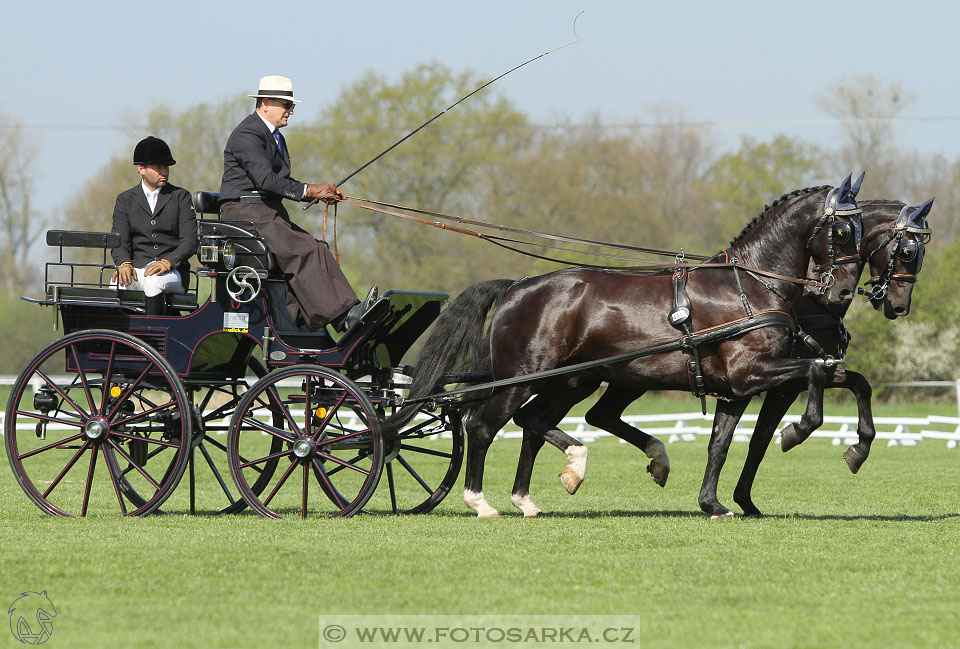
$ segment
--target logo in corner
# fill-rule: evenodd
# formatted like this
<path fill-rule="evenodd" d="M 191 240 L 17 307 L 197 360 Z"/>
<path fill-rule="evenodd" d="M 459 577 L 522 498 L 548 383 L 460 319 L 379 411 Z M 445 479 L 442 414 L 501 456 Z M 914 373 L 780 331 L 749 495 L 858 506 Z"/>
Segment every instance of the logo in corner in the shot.
<path fill-rule="evenodd" d="M 45 589 L 39 593 L 30 591 L 24 592 L 11 604 L 8 610 L 10 628 L 14 637 L 22 643 L 30 645 L 39 645 L 44 643 L 51 637 L 53 630 L 52 619 L 58 614 Z"/>

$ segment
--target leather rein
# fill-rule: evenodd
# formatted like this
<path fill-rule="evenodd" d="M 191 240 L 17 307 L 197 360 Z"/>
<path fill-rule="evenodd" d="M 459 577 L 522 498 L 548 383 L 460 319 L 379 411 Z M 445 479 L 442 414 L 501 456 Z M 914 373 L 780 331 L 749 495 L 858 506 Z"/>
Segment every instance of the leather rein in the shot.
<path fill-rule="evenodd" d="M 469 219 L 462 217 L 385 202 L 348 196 L 340 202 L 363 209 L 457 233 L 476 237 L 517 253 L 543 260 L 602 270 L 612 270 L 654 274 L 667 271 L 673 272 L 680 268 L 737 268 L 755 274 L 816 289 L 824 293 L 833 283 L 832 269 L 836 264 L 858 262 L 859 256 L 834 259 L 833 239 L 831 237 L 831 259 L 829 263 L 815 268 L 816 273 L 829 266 L 829 271 L 820 274 L 822 279 L 794 278 L 766 270 L 742 265 L 736 260 L 725 262 L 704 262 L 710 257 L 685 254 L 681 257 L 698 260 L 702 263 L 688 263 L 676 260 L 668 264 L 646 264 L 634 266 L 613 266 L 571 262 L 520 249 L 516 245 L 532 245 L 527 241 L 483 233 L 443 222 L 447 221 L 560 242 L 600 246 L 615 249 L 662 256 L 677 257 L 675 252 L 547 233 Z M 624 261 L 640 262 L 640 259 L 593 251 L 577 251 L 562 247 L 544 246 L 553 249 Z M 400 210 L 441 219 L 434 221 L 396 211 Z M 825 223 L 830 214 L 824 214 L 810 240 Z M 336 232 L 336 206 L 334 206 L 334 232 Z M 323 232 L 326 233 L 326 210 L 324 216 Z M 838 212 L 836 216 L 846 216 Z"/>

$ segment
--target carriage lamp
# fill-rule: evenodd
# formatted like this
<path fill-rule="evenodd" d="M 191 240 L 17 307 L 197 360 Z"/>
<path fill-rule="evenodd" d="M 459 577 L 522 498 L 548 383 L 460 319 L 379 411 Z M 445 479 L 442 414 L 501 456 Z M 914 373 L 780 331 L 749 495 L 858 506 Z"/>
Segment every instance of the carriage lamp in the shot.
<path fill-rule="evenodd" d="M 45 414 L 56 408 L 58 401 L 56 396 L 49 386 L 43 386 L 35 393 L 33 402 L 34 404 L 34 408 Z"/>
<path fill-rule="evenodd" d="M 232 270 L 236 263 L 236 248 L 233 242 L 228 240 L 223 247 L 223 260 L 225 265 L 228 270 Z"/>
<path fill-rule="evenodd" d="M 199 256 L 201 263 L 208 264 L 217 262 L 219 258 L 219 248 L 215 245 L 200 245 L 199 250 Z"/>
<path fill-rule="evenodd" d="M 325 418 L 327 414 L 327 409 L 324 407 L 318 407 L 315 412 L 316 417 L 321 420 Z"/>
<path fill-rule="evenodd" d="M 109 392 L 112 398 L 118 398 L 122 393 L 122 389 L 117 385 L 112 385 Z"/>

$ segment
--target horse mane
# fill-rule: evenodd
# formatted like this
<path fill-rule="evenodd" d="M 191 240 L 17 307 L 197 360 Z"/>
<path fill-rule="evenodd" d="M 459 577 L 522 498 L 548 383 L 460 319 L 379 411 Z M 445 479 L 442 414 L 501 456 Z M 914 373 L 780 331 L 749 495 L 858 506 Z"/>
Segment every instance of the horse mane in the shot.
<path fill-rule="evenodd" d="M 770 213 L 787 201 L 830 188 L 830 185 L 822 185 L 792 191 L 781 196 L 770 205 L 765 206 L 762 212 L 751 220 L 735 238 L 729 244 L 734 247 L 739 241 Z"/>

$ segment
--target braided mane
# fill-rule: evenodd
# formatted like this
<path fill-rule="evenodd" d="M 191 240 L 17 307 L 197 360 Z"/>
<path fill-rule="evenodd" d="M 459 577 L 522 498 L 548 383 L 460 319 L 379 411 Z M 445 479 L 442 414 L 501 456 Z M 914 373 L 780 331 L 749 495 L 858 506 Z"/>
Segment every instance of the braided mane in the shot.
<path fill-rule="evenodd" d="M 780 206 L 786 201 L 830 188 L 829 185 L 818 186 L 795 190 L 789 193 L 783 195 L 772 203 L 771 205 L 765 206 L 762 212 L 751 220 L 737 236 L 731 242 L 731 246 L 735 245 L 758 223 L 766 216 L 776 208 Z"/>

